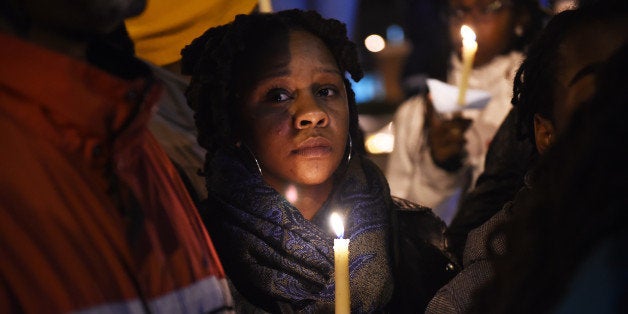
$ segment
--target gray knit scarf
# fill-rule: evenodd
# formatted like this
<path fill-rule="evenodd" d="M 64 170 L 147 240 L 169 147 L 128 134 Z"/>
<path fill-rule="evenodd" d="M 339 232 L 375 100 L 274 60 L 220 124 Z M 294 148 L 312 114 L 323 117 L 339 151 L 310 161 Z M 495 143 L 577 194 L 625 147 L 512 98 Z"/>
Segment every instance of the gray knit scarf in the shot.
<path fill-rule="evenodd" d="M 336 210 L 345 217 L 345 238 L 350 238 L 350 283 L 352 312 L 366 313 L 381 310 L 391 298 L 393 289 L 389 242 L 389 222 L 391 202 L 388 186 L 382 172 L 370 161 L 357 157 L 343 167 L 347 170 L 336 179 L 333 193 L 312 220 L 307 220 L 280 194 L 265 183 L 256 169 L 249 169 L 235 155 L 219 152 L 212 160 L 207 180 L 210 197 L 202 213 L 227 274 L 239 292 L 251 303 L 270 312 L 282 311 L 287 305 L 290 310 L 300 312 L 334 312 L 334 270 L 333 241 L 335 237 L 329 225 L 329 215 Z"/>

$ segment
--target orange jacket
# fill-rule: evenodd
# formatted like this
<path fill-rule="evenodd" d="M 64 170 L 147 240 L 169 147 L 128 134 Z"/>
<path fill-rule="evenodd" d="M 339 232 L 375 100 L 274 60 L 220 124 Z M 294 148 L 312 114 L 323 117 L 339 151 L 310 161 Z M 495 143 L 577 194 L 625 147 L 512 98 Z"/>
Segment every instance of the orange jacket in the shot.
<path fill-rule="evenodd" d="M 123 80 L 86 63 L 4 34 L 0 33 L 0 109 L 0 312 L 54 313 L 83 310 L 87 313 L 104 309 L 116 312 L 206 312 L 231 306 L 231 298 L 224 279 L 224 273 L 209 237 L 175 169 L 146 127 L 154 101 L 159 97 L 160 88 L 145 77 L 132 80 Z"/>

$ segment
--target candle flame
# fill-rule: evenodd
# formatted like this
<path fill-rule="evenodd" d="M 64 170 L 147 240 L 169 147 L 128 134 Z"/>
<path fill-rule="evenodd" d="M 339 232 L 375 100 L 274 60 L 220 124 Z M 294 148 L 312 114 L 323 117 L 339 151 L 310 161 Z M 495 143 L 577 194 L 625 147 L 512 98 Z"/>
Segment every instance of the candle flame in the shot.
<path fill-rule="evenodd" d="M 343 220 L 341 216 L 337 213 L 332 213 L 330 217 L 331 224 L 334 231 L 338 237 L 339 238 L 343 238 L 344 232 Z"/>
<path fill-rule="evenodd" d="M 461 28 L 460 32 L 463 39 L 463 41 L 475 41 L 476 39 L 476 35 L 474 31 L 468 26 L 466 25 L 462 25 Z"/>

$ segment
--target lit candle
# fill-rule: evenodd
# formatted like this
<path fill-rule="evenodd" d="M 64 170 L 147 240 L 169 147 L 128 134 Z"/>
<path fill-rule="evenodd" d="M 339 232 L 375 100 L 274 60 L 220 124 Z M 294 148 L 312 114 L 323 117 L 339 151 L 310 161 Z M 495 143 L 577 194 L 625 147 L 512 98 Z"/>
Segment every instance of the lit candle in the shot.
<path fill-rule="evenodd" d="M 462 43 L 462 62 L 463 62 L 461 78 L 459 86 L 459 91 L 457 103 L 462 107 L 465 103 L 465 97 L 466 91 L 468 87 L 468 83 L 469 75 L 472 69 L 473 64 L 475 55 L 477 51 L 477 47 L 476 36 L 474 32 L 471 28 L 466 25 L 462 25 L 461 29 Z"/>
<path fill-rule="evenodd" d="M 350 300 L 349 277 L 349 252 L 348 248 L 349 244 L 349 239 L 343 239 L 344 229 L 342 219 L 339 214 L 333 212 L 330 218 L 332 226 L 338 238 L 334 240 L 334 246 L 335 286 L 335 313 L 350 313 Z"/>
<path fill-rule="evenodd" d="M 271 0 L 259 0 L 258 2 L 259 12 L 264 13 L 272 13 L 272 7 Z"/>

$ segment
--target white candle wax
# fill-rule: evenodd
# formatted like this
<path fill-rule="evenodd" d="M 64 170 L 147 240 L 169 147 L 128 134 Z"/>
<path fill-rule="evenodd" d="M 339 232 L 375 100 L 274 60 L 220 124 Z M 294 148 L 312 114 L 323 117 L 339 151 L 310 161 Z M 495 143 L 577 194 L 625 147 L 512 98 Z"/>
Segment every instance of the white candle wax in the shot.
<path fill-rule="evenodd" d="M 334 245 L 335 289 L 335 313 L 350 313 L 350 300 L 349 277 L 349 252 L 348 247 L 349 243 L 349 239 L 334 239 Z"/>
<path fill-rule="evenodd" d="M 458 100 L 457 101 L 458 105 L 463 106 L 465 102 L 466 91 L 468 87 L 468 82 L 469 76 L 473 66 L 474 58 L 478 48 L 476 40 L 476 35 L 470 27 L 464 25 L 461 27 L 462 45 L 462 70 L 459 88 Z"/>
<path fill-rule="evenodd" d="M 335 314 L 350 314 L 350 299 L 349 276 L 349 239 L 343 239 L 344 228 L 341 217 L 334 212 L 331 216 L 332 227 L 339 238 L 334 240 L 334 248 L 335 298 Z"/>

